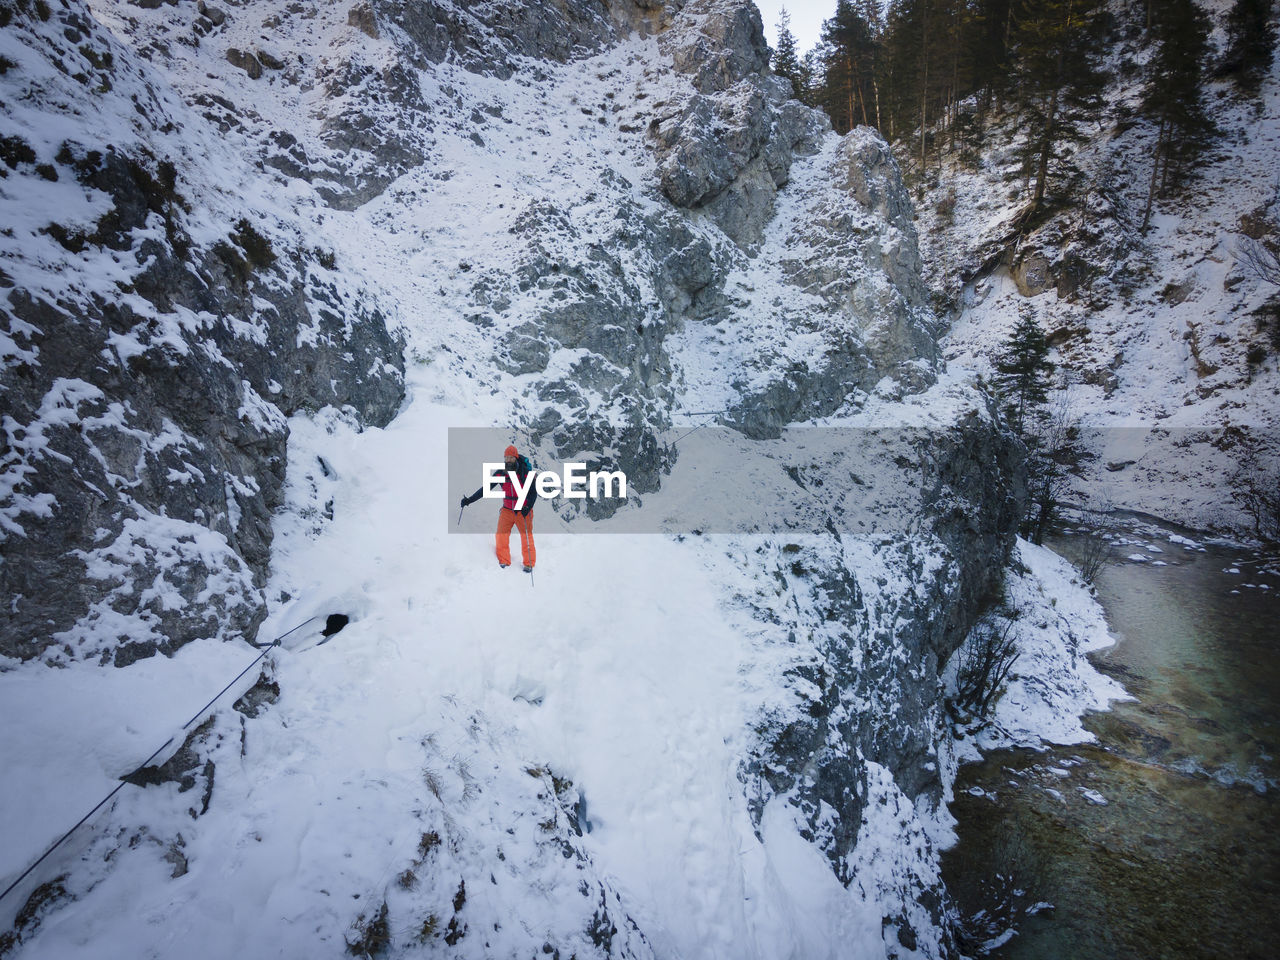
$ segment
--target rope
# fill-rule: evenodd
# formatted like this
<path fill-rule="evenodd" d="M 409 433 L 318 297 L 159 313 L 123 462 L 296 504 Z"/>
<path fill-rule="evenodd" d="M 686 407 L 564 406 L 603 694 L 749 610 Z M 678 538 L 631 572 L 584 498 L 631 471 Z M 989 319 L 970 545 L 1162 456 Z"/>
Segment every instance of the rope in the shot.
<path fill-rule="evenodd" d="M 65 833 L 0 894 L 0 902 L 6 897 L 63 843 L 117 794 L 129 781 L 122 780 L 115 788 L 69 830 Z M 185 731 L 211 706 L 285 638 L 318 618 L 314 616 L 279 636 L 265 646 L 256 658 L 216 695 L 203 706 L 180 729 Z M 175 740 L 176 735 L 171 737 L 151 754 L 137 769 L 145 768 Z"/>
<path fill-rule="evenodd" d="M 671 446 L 677 446 L 681 441 L 714 421 L 706 421 L 684 434 L 672 442 Z M 707 411 L 685 414 L 690 417 L 720 415 L 729 411 L 727 410 L 717 410 L 715 411 Z"/>
<path fill-rule="evenodd" d="M 682 435 L 670 444 L 674 447 L 678 445 L 681 441 L 709 424 L 704 423 Z"/>

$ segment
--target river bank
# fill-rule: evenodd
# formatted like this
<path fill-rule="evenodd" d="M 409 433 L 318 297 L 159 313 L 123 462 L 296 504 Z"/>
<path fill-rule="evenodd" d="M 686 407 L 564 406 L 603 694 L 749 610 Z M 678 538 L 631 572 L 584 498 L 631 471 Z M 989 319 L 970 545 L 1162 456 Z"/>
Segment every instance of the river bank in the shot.
<path fill-rule="evenodd" d="M 1086 655 L 1097 670 L 1121 682 L 1134 699 L 1113 702 L 1109 711 L 1088 713 L 1083 724 L 1097 742 L 1047 749 L 993 749 L 960 769 L 951 809 L 960 841 L 943 856 L 944 877 L 965 920 L 961 944 L 966 953 L 1004 958 L 1217 957 L 1270 956 L 1280 925 L 1274 906 L 1280 899 L 1280 645 L 1280 565 L 1273 557 L 1142 520 L 1127 519 L 1115 539 L 1116 558 L 1096 576 L 1097 595 L 1118 643 Z M 1067 535 L 1052 545 L 1066 557 L 1081 548 L 1084 539 Z"/>

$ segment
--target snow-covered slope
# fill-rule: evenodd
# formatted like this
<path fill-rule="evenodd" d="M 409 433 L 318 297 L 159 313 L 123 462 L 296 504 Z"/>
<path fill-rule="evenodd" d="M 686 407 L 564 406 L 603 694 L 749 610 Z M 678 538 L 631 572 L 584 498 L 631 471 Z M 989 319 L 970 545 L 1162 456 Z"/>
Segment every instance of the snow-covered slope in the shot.
<path fill-rule="evenodd" d="M 1082 502 L 1139 510 L 1191 525 L 1253 534 L 1255 525 L 1240 501 L 1240 463 L 1252 453 L 1273 479 L 1280 475 L 1280 360 L 1274 334 L 1278 289 L 1245 270 L 1240 257 L 1258 228 L 1277 215 L 1277 167 L 1280 162 L 1280 61 L 1255 98 L 1243 98 L 1229 77 L 1205 83 L 1205 107 L 1221 132 L 1184 192 L 1172 200 L 1157 200 L 1149 232 L 1140 232 L 1156 129 L 1139 114 L 1143 63 L 1150 50 L 1134 37 L 1114 49 L 1113 78 L 1098 116 L 1079 121 L 1085 140 L 1056 159 L 1049 201 L 1069 200 L 1032 231 L 1019 237 L 1014 224 L 1028 203 L 1029 185 L 1014 157 L 1020 131 L 997 123 L 977 165 L 947 160 L 918 203 L 922 251 L 932 287 L 957 306 L 944 351 L 951 361 L 986 374 L 1023 310 L 1033 311 L 1054 346 L 1054 358 L 1068 381 L 1069 405 L 1092 455 L 1074 494 Z M 1205 3 L 1215 22 L 1216 58 L 1225 44 L 1226 2 Z"/>
<path fill-rule="evenodd" d="M 358 432 L 336 417 L 293 421 L 288 514 L 279 525 L 272 593 L 288 593 L 263 628 L 272 637 L 315 614 L 346 610 L 354 622 L 324 643 L 315 622 L 292 636 L 227 696 L 257 685 L 237 711 L 220 709 L 199 732 L 187 772 L 196 783 L 125 789 L 107 817 L 60 855 L 48 903 L 27 919 L 21 957 L 305 955 L 359 941 L 385 902 L 394 955 L 516 956 L 549 942 L 566 955 L 798 958 L 912 954 L 884 938 L 886 908 L 904 937 L 919 934 L 919 954 L 936 954 L 927 891 L 939 884 L 933 857 L 950 830 L 944 808 L 924 798 L 913 804 L 884 765 L 867 763 L 866 813 L 839 881 L 794 806 L 744 780 L 743 758 L 759 748 L 757 726 L 811 713 L 820 688 L 793 689 L 787 668 L 824 663 L 819 643 L 788 640 L 785 625 L 758 620 L 759 607 L 779 603 L 759 568 L 797 556 L 759 537 L 541 536 L 536 580 L 493 565 L 489 536 L 450 536 L 435 505 L 446 494 L 431 464 L 443 451 L 428 439 L 457 424 L 460 408 L 416 400 L 388 429 Z M 142 756 L 147 738 L 123 739 L 114 723 L 89 724 L 78 753 L 39 731 L 41 710 L 27 702 L 17 728 L 26 747 L 5 758 L 30 791 L 66 799 L 50 809 L 12 810 L 33 828 L 20 848 L 31 855 L 110 781 L 85 781 L 86 770 Z M 137 725 L 156 742 L 185 717 L 180 690 L 195 702 L 252 656 L 209 641 L 185 647 L 160 676 L 136 673 L 140 687 L 110 690 L 119 724 Z M 1043 685 L 1070 682 L 1065 639 L 1074 629 L 1088 647 L 1106 635 L 1082 589 L 1032 567 L 1016 600 L 1027 623 L 1064 621 L 1066 630 L 1045 629 L 1035 654 L 1059 661 L 1039 675 Z M 867 603 L 879 607 L 908 585 L 903 567 L 864 548 L 846 558 L 869 588 Z M 821 619 L 822 591 L 793 573 L 781 594 L 811 630 Z M 1019 730 L 1050 732 L 1061 716 L 1030 697 Z M 310 520 L 320 499 L 333 501 L 334 518 L 317 537 Z M 320 453 L 331 475 L 318 492 L 308 475 Z M 883 721 L 897 706 L 886 696 L 861 708 Z M 10 690 L 30 689 L 26 674 L 0 676 Z M 44 694 L 60 699 L 53 675 Z M 830 808 L 821 829 L 839 825 Z M 1002 708 L 1018 713 L 1017 693 Z"/>
<path fill-rule="evenodd" d="M 0 187 L 19 219 L 4 237 L 6 384 L 30 381 L 5 425 L 13 448 L 4 574 L 23 571 L 30 586 L 5 592 L 14 611 L 40 601 L 4 653 L 5 765 L 5 885 L 153 748 L 173 742 L 6 899 L 6 949 L 42 957 L 371 954 L 716 957 L 941 956 L 951 948 L 935 850 L 948 839 L 949 744 L 940 718 L 947 661 L 1000 588 L 1020 499 L 1015 452 L 974 384 L 938 365 L 908 201 L 888 148 L 863 132 L 840 140 L 766 75 L 758 13 L 738 0 L 557 4 L 542 21 L 520 3 L 154 5 L 69 2 L 45 16 L 34 5 L 0 29 L 0 95 L 26 146 Z M 713 407 L 745 448 L 797 423 L 848 432 L 846 446 L 806 465 L 761 454 L 760 512 L 803 491 L 818 519 L 789 535 L 571 535 L 547 503 L 535 511 L 539 561 L 533 578 L 493 563 L 489 503 L 470 507 L 458 536 L 447 472 L 449 427 L 497 427 L 544 464 L 574 457 L 621 465 L 645 502 L 659 503 L 682 453 L 666 431 Z M 852 533 L 845 499 L 822 492 L 820 469 L 847 476 L 873 429 L 888 437 L 895 513 L 873 534 Z M 159 185 L 159 198 L 107 237 L 99 225 L 150 186 L 95 187 L 109 144 Z M 215 607 L 227 572 L 237 573 L 245 613 L 233 623 Z M 62 305 L 41 330 L 24 311 L 23 290 Z M 76 560 L 104 584 L 102 596 L 82 597 Z M 137 447 L 182 451 L 178 462 L 141 458 Z M 74 376 L 49 377 L 53 357 L 75 360 Z M 327 639 L 318 628 L 331 613 L 351 620 Z M 201 576 L 188 576 L 179 560 L 198 546 Z M 257 666 L 252 645 L 288 634 Z M 252 663 L 207 714 L 195 710 Z M 110 506 L 73 509 L 95 488 Z M 232 379 L 204 390 L 204 366 Z"/>

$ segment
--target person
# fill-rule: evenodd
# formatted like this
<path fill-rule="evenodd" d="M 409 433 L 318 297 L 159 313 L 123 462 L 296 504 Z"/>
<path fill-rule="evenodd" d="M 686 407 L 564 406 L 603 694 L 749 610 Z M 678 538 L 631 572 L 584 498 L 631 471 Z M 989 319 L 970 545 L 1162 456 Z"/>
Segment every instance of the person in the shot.
<path fill-rule="evenodd" d="M 505 471 L 506 475 L 503 481 L 503 504 L 499 513 L 496 537 L 496 553 L 500 567 L 505 568 L 511 564 L 510 543 L 511 530 L 514 525 L 519 531 L 521 539 L 521 550 L 524 572 L 531 573 L 537 560 L 532 527 L 532 515 L 536 492 L 533 484 L 526 480 L 532 471 L 532 466 L 526 457 L 520 455 L 515 445 L 508 445 L 504 452 Z M 519 482 L 522 488 L 528 482 L 528 492 L 522 507 L 517 511 L 516 506 L 519 495 L 513 480 Z M 464 507 L 480 499 L 483 495 L 483 486 L 469 497 L 463 497 L 461 502 Z"/>

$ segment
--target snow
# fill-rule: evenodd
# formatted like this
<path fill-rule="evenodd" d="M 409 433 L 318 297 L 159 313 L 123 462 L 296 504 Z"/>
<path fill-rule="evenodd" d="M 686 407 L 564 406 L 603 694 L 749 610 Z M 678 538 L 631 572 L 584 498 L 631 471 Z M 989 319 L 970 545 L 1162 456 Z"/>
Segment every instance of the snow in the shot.
<path fill-rule="evenodd" d="M 441 471 L 447 431 L 462 411 L 417 401 L 386 429 L 355 432 L 336 417 L 291 422 L 290 511 L 279 523 L 271 596 L 287 591 L 294 599 L 277 606 L 260 634 L 267 637 L 323 612 L 346 612 L 353 622 L 326 644 L 271 654 L 283 699 L 249 729 L 245 756 L 219 762 L 215 802 L 205 816 L 180 828 L 191 872 L 172 884 L 139 875 L 155 863 L 129 861 L 82 895 L 73 924 L 51 924 L 23 955 L 33 957 L 93 956 L 102 941 L 127 945 L 139 955 L 179 940 L 193 957 L 281 951 L 340 941 L 351 918 L 347 893 L 378 896 L 413 850 L 425 818 L 448 823 L 447 842 L 463 844 L 491 830 L 488 807 L 423 790 L 423 765 L 435 765 L 447 783 L 451 758 L 473 752 L 486 768 L 502 755 L 545 766 L 583 791 L 591 827 L 581 846 L 613 883 L 659 956 L 836 957 L 852 943 L 880 950 L 880 916 L 870 870 L 864 898 L 838 884 L 823 854 L 801 838 L 783 800 L 773 800 L 755 838 L 736 773 L 772 660 L 751 650 L 748 611 L 723 607 L 724 583 L 749 578 L 714 537 L 698 543 L 651 536 L 565 537 L 541 535 L 536 582 L 493 563 L 491 536 L 450 535 L 434 508 L 446 495 Z M 105 772 L 48 814 L 47 824 L 65 823 L 95 789 L 128 766 L 154 736 L 131 740 L 132 752 L 88 743 L 58 759 L 59 783 L 71 781 L 91 757 Z M 101 688 L 121 719 L 156 713 L 153 695 L 179 702 L 190 687 L 171 681 L 148 693 L 152 670 L 192 658 L 185 650 L 175 661 L 150 660 L 106 676 L 139 680 L 126 696 Z M 336 519 L 314 538 L 299 509 L 311 493 L 299 471 L 321 451 L 332 468 Z M 513 894 L 492 890 L 494 915 L 546 912 L 521 903 L 533 888 Z M 863 850 L 896 835 L 904 810 L 895 812 L 858 847 Z M 227 674 L 233 645 L 209 644 L 196 649 L 225 653 L 222 662 L 203 664 L 209 678 Z M 484 888 L 486 864 L 461 860 L 468 889 Z M 496 757 L 467 743 L 468 735 L 501 745 Z M 134 918 L 164 915 L 164 931 L 138 925 Z M 877 789 L 891 799 L 897 790 L 886 770 Z M 331 889 L 333 904 L 320 905 L 307 890 Z M 10 681 L 38 697 L 23 671 Z M 118 912 L 126 886 L 133 887 L 129 912 Z M 30 832 L 32 849 L 54 829 Z M 503 839 L 509 857 L 524 841 Z M 460 717 L 476 718 L 471 735 Z"/>
<path fill-rule="evenodd" d="M 149 823 L 151 836 L 181 835 L 187 875 L 167 881 L 163 846 L 155 842 L 110 871 L 84 867 L 75 911 L 53 915 L 23 956 L 74 958 L 112 941 L 138 956 L 179 941 L 193 957 L 334 948 L 346 934 L 356 908 L 390 897 L 398 921 L 428 908 L 399 896 L 393 879 L 411 863 L 420 834 L 437 828 L 453 848 L 447 862 L 472 892 L 465 915 L 545 922 L 559 898 L 577 897 L 572 881 L 553 873 L 541 883 L 486 884 L 499 847 L 513 863 L 541 863 L 537 836 L 509 835 L 500 809 L 475 801 L 476 791 L 519 807 L 522 767 L 543 766 L 581 790 L 590 827 L 580 846 L 616 891 L 659 955 L 807 958 L 882 951 L 881 903 L 912 894 L 900 851 L 927 848 L 932 811 L 911 809 L 886 771 L 872 764 L 870 817 L 859 838 L 853 888 L 839 886 L 825 857 L 798 833 L 794 813 L 781 797 L 769 802 L 756 838 L 736 771 L 761 704 L 777 696 L 783 654 L 759 646 L 750 611 L 722 599 L 754 590 L 753 573 L 734 557 L 751 549 L 752 538 L 570 537 L 541 532 L 536 584 L 493 563 L 491 533 L 455 535 L 440 521 L 448 427 L 489 422 L 483 406 L 457 407 L 430 400 L 441 374 L 436 364 L 418 367 L 409 385 L 415 400 L 385 429 L 356 430 L 337 410 L 291 420 L 286 512 L 278 519 L 270 597 L 281 597 L 259 634 L 267 638 L 326 613 L 346 612 L 352 624 L 320 647 L 312 625 L 270 656 L 282 700 L 245 729 L 245 754 L 219 753 L 215 800 L 206 815 L 192 821 L 170 789 L 152 797 L 129 786 L 116 803 L 112 823 Z M 1067 569 L 1040 550 L 1023 546 L 1024 592 L 1071 598 Z M 125 716 L 158 714 L 151 697 L 194 698 L 189 685 L 167 681 L 112 700 Z M 159 730 L 130 751 L 94 752 L 102 787 L 163 740 Z M 1056 689 L 1022 725 L 1052 733 L 1045 720 L 1056 709 L 1074 709 L 1068 689 Z M 30 835 L 36 848 L 88 801 L 50 811 L 50 825 Z M 331 499 L 335 518 L 317 533 L 310 518 L 317 505 Z M 112 542 L 100 558 L 105 576 L 131 547 Z M 58 777 L 73 780 L 85 755 L 58 757 Z M 207 665 L 206 678 L 220 679 L 242 668 L 240 659 Z M 1088 604 L 1076 599 L 1067 623 L 1089 627 Z M 106 676 L 143 676 L 138 667 L 172 663 L 157 658 Z M 870 551 L 856 562 L 874 579 L 877 561 Z M 311 482 L 318 456 L 326 463 L 324 486 Z M 241 644 L 199 648 L 242 653 Z M 239 738 L 223 713 L 218 729 Z"/>
<path fill-rule="evenodd" d="M 983 942 L 980 948 L 984 954 L 994 951 L 1003 946 L 1016 935 L 1016 930 L 1011 927 L 1000 934 Z"/>
<path fill-rule="evenodd" d="M 886 768 L 868 761 L 867 811 L 843 888 L 786 797 L 770 798 L 755 832 L 739 771 L 761 717 L 801 699 L 784 674 L 807 654 L 752 608 L 752 597 L 778 595 L 754 555 L 767 540 L 752 536 L 564 535 L 545 505 L 534 516 L 540 556 L 534 579 L 496 566 L 486 506 L 474 507 L 461 535 L 441 520 L 449 428 L 506 424 L 520 411 L 530 379 L 493 375 L 493 343 L 537 303 L 532 292 L 486 330 L 467 320 L 476 276 L 512 268 L 509 226 L 534 203 L 550 202 L 564 219 L 538 241 L 554 257 L 609 235 L 622 202 L 652 215 L 656 174 L 641 135 L 584 115 L 608 81 L 625 115 L 631 96 L 668 97 L 684 82 L 650 74 L 657 40 L 636 38 L 594 58 L 551 68 L 537 87 L 471 75 L 447 64 L 420 75 L 426 100 L 440 109 L 429 160 L 355 212 L 326 209 L 312 186 L 265 177 L 248 162 L 270 131 L 295 129 L 311 157 L 326 156 L 299 120 L 333 108 L 318 91 L 270 73 L 255 88 L 243 129 L 221 132 L 181 102 L 205 92 L 241 101 L 248 81 L 223 58 L 227 45 L 251 46 L 279 2 L 237 7 L 226 31 L 200 44 L 150 48 L 161 84 L 128 74 L 85 115 L 49 112 L 48 102 L 73 103 L 82 91 L 0 30 L 0 52 L 19 62 L 28 93 L 11 114 L 44 161 L 69 137 L 172 151 L 194 210 L 184 224 L 196 244 L 213 244 L 246 209 L 272 242 L 320 244 L 340 265 L 330 278 L 342 291 L 372 290 L 407 338 L 407 401 L 386 429 L 360 429 L 334 408 L 291 419 L 285 503 L 276 518 L 264 640 L 304 625 L 264 661 L 282 696 L 251 721 L 228 707 L 258 676 L 253 670 L 219 702 L 209 737 L 216 773 L 209 812 L 195 818 L 176 785 L 123 788 L 106 811 L 45 863 L 26 886 L 67 872 L 74 905 L 47 915 L 23 958 L 100 958 L 105 943 L 122 956 L 309 956 L 341 953 L 357 916 L 388 902 L 398 947 L 433 917 L 466 924 L 457 956 L 512 956 L 544 941 L 589 951 L 579 920 L 599 900 L 637 955 L 775 959 L 886 955 L 884 909 L 911 911 L 913 929 L 925 930 L 921 885 L 937 882 L 935 849 L 948 838 L 948 813 L 905 797 Z M 10 880 L 257 655 L 246 643 L 205 638 L 124 668 L 2 664 L 0 763 L 22 794 L 4 792 L 1 880 Z M 1011 587 L 1023 657 L 982 744 L 1085 740 L 1076 715 L 1123 694 L 1077 654 L 1110 641 L 1097 607 L 1063 561 L 1023 543 Z M 89 575 L 166 609 L 254 588 L 225 538 L 196 524 L 143 514 L 81 556 Z M 0 203 L 14 212 L 14 282 L 56 298 L 64 289 L 118 298 L 131 272 L 110 257 L 74 258 L 39 230 L 52 222 L 89 226 L 105 211 L 103 196 L 18 172 L 0 183 Z M 803 358 L 809 344 L 766 318 L 749 329 L 691 325 L 671 337 L 684 411 L 724 407 L 731 373 L 749 376 L 753 350 Z M 729 283 L 745 314 L 773 318 L 775 301 L 802 312 L 813 300 L 780 282 L 781 234 L 829 184 L 834 145 L 795 165 L 759 262 L 738 261 Z M 931 428 L 984 410 L 960 365 L 923 395 L 902 401 L 878 390 L 821 426 Z M 78 419 L 88 430 L 122 420 L 86 383 L 66 380 L 50 392 L 38 423 L 8 443 L 29 459 L 46 455 L 41 430 Z M 322 5 L 280 28 L 313 70 L 352 51 L 345 9 Z M 184 311 L 161 315 L 137 297 L 128 302 L 157 326 L 144 346 L 140 330 L 114 336 L 112 363 L 164 345 L 181 351 L 210 318 Z M 154 618 L 122 616 L 103 603 L 62 638 L 84 657 L 129 639 L 156 638 Z M 909 581 L 872 541 L 849 538 L 842 555 L 876 609 L 905 592 Z M 94 12 L 122 38 L 190 31 L 190 9 L 99 2 Z M 266 429 L 285 426 L 280 409 L 246 385 L 234 413 Z M 458 118 L 495 102 L 518 123 L 487 122 L 480 147 Z M 184 563 L 229 571 L 190 601 L 180 591 Z M 50 497 L 17 494 L 0 520 L 13 533 L 21 515 L 55 509 Z M 147 446 L 183 448 L 189 439 L 169 423 Z M 352 621 L 322 644 L 317 623 L 333 612 Z M 376 64 L 391 59 L 390 46 L 359 39 L 361 55 Z M 131 95 L 152 103 L 152 130 L 134 120 Z M 920 579 L 943 570 L 941 557 L 922 548 Z M 552 356 L 550 375 L 569 370 L 579 355 L 567 349 Z M 161 570 L 149 584 L 129 578 L 139 561 Z M 608 416 L 608 398 L 590 397 L 592 415 Z M 16 327 L 5 356 L 24 356 Z M 940 757 L 944 780 L 954 775 L 954 757 Z M 250 488 L 251 478 L 227 477 L 229 489 Z M 412 892 L 398 882 L 407 869 L 418 875 Z M 156 132 L 171 117 L 180 135 Z"/>
<path fill-rule="evenodd" d="M 1082 443 L 1097 457 L 1070 492 L 1075 501 L 1136 510 L 1197 527 L 1252 532 L 1252 522 L 1228 491 L 1242 453 L 1232 436 L 1246 428 L 1259 440 L 1262 458 L 1275 468 L 1280 452 L 1273 443 L 1280 425 L 1280 363 L 1255 314 L 1277 289 L 1241 271 L 1242 218 L 1274 200 L 1276 163 L 1280 153 L 1280 63 L 1277 59 L 1256 104 L 1238 97 L 1230 79 L 1209 79 L 1203 100 L 1224 133 L 1200 162 L 1196 178 L 1179 197 L 1160 202 L 1146 237 L 1137 231 L 1149 176 L 1155 127 L 1134 112 L 1141 76 L 1120 69 L 1105 94 L 1105 107 L 1081 125 L 1087 141 L 1061 151 L 1082 170 L 1076 204 L 1033 234 L 1008 245 L 1014 257 L 1029 251 L 1050 259 L 1073 256 L 1095 279 L 1081 294 L 1060 298 L 1053 289 L 1031 296 L 1021 294 L 1007 265 L 978 280 L 962 284 L 961 270 L 976 266 L 978 251 L 997 260 L 995 241 L 1011 235 L 1012 221 L 1029 199 L 1029 183 L 1011 150 L 989 149 L 998 138 L 1015 148 L 1022 133 L 1006 128 L 990 135 L 977 168 L 947 158 L 917 210 L 922 253 L 932 283 L 958 302 L 943 352 L 951 364 L 988 376 L 1022 309 L 1032 310 L 1048 334 L 1060 335 L 1051 357 L 1066 375 L 1073 414 L 1083 427 Z M 1087 227 L 1106 234 L 1097 244 L 1074 233 Z M 939 202 L 954 192 L 954 214 L 939 212 Z M 1247 358 L 1260 345 L 1266 354 L 1258 364 Z"/>
<path fill-rule="evenodd" d="M 1015 567 L 1008 575 L 1006 601 L 1018 615 L 1009 623 L 1020 654 L 1007 683 L 1005 693 L 996 701 L 991 724 L 962 744 L 961 757 L 978 759 L 975 746 L 987 750 L 1011 746 L 1040 748 L 1044 743 L 1069 744 L 1096 741 L 1080 720 L 1088 710 L 1107 710 L 1110 701 L 1132 699 L 1122 685 L 1096 670 L 1083 654 L 1114 644 L 1101 608 L 1070 563 L 1047 549 L 1020 540 L 1016 556 L 1024 572 Z M 1069 771 L 1059 768 L 1052 772 L 1069 776 Z"/>
<path fill-rule="evenodd" d="M 896 852 L 909 846 L 916 812 L 890 803 L 884 822 L 869 822 L 859 842 L 858 886 L 841 888 L 824 856 L 801 837 L 785 801 L 771 800 L 755 837 L 735 773 L 764 687 L 776 684 L 776 655 L 751 649 L 746 610 L 724 609 L 725 583 L 749 586 L 721 540 L 682 544 L 652 536 L 566 537 L 542 534 L 536 584 L 495 566 L 489 534 L 451 537 L 432 508 L 446 495 L 432 467 L 444 461 L 446 428 L 480 413 L 434 403 L 435 371 L 424 368 L 410 386 L 417 399 L 387 430 L 354 431 L 337 413 L 291 423 L 289 510 L 279 523 L 270 596 L 289 593 L 260 633 L 267 638 L 317 614 L 347 612 L 353 624 L 326 644 L 271 654 L 283 699 L 248 728 L 245 756 L 220 755 L 214 805 L 194 822 L 171 790 L 154 797 L 128 786 L 112 822 L 146 822 L 155 836 L 180 835 L 189 872 L 171 881 L 160 845 L 147 845 L 110 872 L 90 868 L 74 910 L 51 917 L 24 957 L 97 957 L 103 942 L 136 956 L 182 944 L 184 955 L 214 957 L 340 950 L 355 911 L 388 896 L 403 937 L 413 905 L 397 894 L 393 879 L 411 862 L 420 834 L 434 825 L 458 851 L 447 860 L 470 892 L 465 915 L 517 921 L 490 948 L 516 950 L 538 935 L 570 937 L 572 930 L 545 927 L 560 901 L 578 896 L 571 880 L 533 871 L 489 885 L 495 849 L 522 866 L 540 862 L 537 836 L 506 834 L 506 822 L 468 793 L 470 783 L 518 805 L 522 765 L 543 764 L 581 789 L 591 827 L 580 845 L 617 891 L 659 956 L 830 957 L 883 951 L 879 904 L 903 882 L 891 873 Z M 13 850 L 12 871 L 90 806 L 90 799 L 165 737 L 159 720 L 126 745 L 88 741 L 69 753 L 48 742 L 40 754 L 54 769 L 19 773 L 38 796 L 63 795 Z M 198 674 L 212 685 L 241 667 L 243 647 L 208 643 L 188 647 L 173 661 L 154 659 L 105 676 L 139 681 L 139 688 L 93 691 L 117 710 L 109 729 L 138 729 L 138 717 L 164 717 L 157 696 L 183 704 L 201 700 L 187 677 L 148 677 L 141 668 L 184 664 L 187 649 L 224 652 Z M 304 472 L 322 455 L 334 476 L 318 502 L 333 498 L 335 520 L 316 538 L 303 513 L 316 502 Z M 877 781 L 878 796 L 892 802 L 898 793 L 886 770 Z M 98 562 L 106 564 L 124 548 L 111 543 Z M 481 955 L 479 946 L 463 938 L 463 955 Z M 84 778 L 90 757 L 102 774 Z"/>
<path fill-rule="evenodd" d="M 118 777 L 130 772 L 179 730 L 195 711 L 255 658 L 256 652 L 247 645 L 198 640 L 185 646 L 172 658 L 154 657 L 121 669 L 103 669 L 94 662 L 73 663 L 59 670 L 40 669 L 0 673 L 0 694 L 6 735 L 0 742 L 0 761 L 10 787 L 0 793 L 0 822 L 5 824 L 0 867 L 5 886 L 117 785 Z M 181 745 L 181 735 L 168 754 Z"/>

